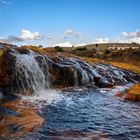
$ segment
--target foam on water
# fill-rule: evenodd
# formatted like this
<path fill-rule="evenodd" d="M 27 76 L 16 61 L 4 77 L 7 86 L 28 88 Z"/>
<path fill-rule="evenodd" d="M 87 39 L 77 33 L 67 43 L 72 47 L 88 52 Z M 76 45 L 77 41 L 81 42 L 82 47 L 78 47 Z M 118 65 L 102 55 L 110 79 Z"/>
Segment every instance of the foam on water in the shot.
<path fill-rule="evenodd" d="M 60 91 L 54 90 L 42 90 L 38 92 L 38 94 L 31 96 L 22 96 L 22 100 L 30 102 L 34 105 L 38 107 L 40 109 L 44 106 L 51 104 L 54 104 L 62 100 L 63 99 L 63 95 L 59 93 L 61 92 Z"/>

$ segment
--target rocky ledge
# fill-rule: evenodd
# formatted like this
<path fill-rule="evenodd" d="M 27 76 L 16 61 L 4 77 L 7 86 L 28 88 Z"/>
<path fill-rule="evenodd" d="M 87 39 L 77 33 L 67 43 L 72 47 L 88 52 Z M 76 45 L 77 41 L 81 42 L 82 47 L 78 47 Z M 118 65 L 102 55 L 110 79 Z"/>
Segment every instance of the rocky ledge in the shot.
<path fill-rule="evenodd" d="M 32 130 L 36 127 L 37 127 L 41 126 L 44 121 L 44 119 L 38 115 L 37 110 L 30 105 L 29 103 L 25 102 L 18 98 L 15 99 L 11 101 L 5 102 L 1 105 L 0 115 L 1 113 L 0 130 L 0 136 L 5 137 L 15 137 L 20 136 Z M 2 100 L 1 102 L 3 102 Z"/>
<path fill-rule="evenodd" d="M 123 92 L 117 93 L 116 92 L 115 96 L 120 97 L 124 100 L 135 101 L 140 101 L 140 84 L 136 84 L 129 89 Z"/>

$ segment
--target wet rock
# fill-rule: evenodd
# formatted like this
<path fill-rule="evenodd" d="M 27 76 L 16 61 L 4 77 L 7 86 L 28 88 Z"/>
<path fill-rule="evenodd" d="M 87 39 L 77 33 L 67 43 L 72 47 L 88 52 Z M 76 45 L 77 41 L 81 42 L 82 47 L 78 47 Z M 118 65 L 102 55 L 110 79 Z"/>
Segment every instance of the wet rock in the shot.
<path fill-rule="evenodd" d="M 17 48 L 16 50 L 21 54 L 30 54 L 30 50 L 25 48 Z"/>
<path fill-rule="evenodd" d="M 4 114 L 2 107 L 0 105 L 0 122 L 3 118 Z"/>
<path fill-rule="evenodd" d="M 123 95 L 123 93 L 119 92 L 114 95 L 114 96 L 118 97 L 122 97 Z"/>
<path fill-rule="evenodd" d="M 125 93 L 122 97 L 123 100 L 136 101 L 135 99 L 135 95 L 132 95 L 128 93 Z"/>
<path fill-rule="evenodd" d="M 99 77 L 94 77 L 95 85 L 101 88 L 112 88 L 114 85 L 113 84 L 108 82 L 106 79 Z"/>
<path fill-rule="evenodd" d="M 77 139 L 84 140 L 110 140 L 110 139 L 107 133 L 91 132 L 83 132 L 66 130 L 68 131 L 63 130 L 63 131 L 61 130 L 59 131 L 57 131 L 54 133 L 51 132 L 47 137 L 47 140 L 79 140 Z"/>
<path fill-rule="evenodd" d="M 0 88 L 3 94 L 11 93 L 13 85 L 13 81 L 12 83 L 13 80 L 12 80 L 14 72 L 14 66 L 13 68 L 15 61 L 16 57 L 11 54 L 15 52 L 15 50 L 10 49 L 6 49 L 8 50 L 5 50 L 1 58 L 0 59 L 0 80 L 1 78 L 0 83 Z"/>
<path fill-rule="evenodd" d="M 35 111 L 35 110 L 28 105 L 28 103 L 24 103 L 20 100 L 18 99 L 13 101 L 5 103 L 3 106 L 8 110 L 10 110 L 10 115 L 9 113 L 3 117 L 2 121 L 0 121 L 0 136 L 4 136 L 11 137 L 20 136 L 32 130 L 36 127 L 41 126 L 44 121 L 44 119 L 39 116 Z M 11 114 L 12 111 L 12 116 Z M 13 113 L 14 111 L 14 115 Z"/>
<path fill-rule="evenodd" d="M 123 100 L 134 101 L 140 101 L 140 84 L 135 84 L 135 85 L 126 90 L 122 92 L 117 93 L 113 96 L 121 97 Z"/>
<path fill-rule="evenodd" d="M 3 95 L 0 91 L 0 101 L 3 97 Z"/>

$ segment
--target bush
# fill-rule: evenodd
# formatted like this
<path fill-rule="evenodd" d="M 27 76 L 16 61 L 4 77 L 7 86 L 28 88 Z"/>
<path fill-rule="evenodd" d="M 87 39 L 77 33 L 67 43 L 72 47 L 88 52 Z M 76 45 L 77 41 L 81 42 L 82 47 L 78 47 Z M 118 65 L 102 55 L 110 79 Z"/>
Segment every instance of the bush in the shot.
<path fill-rule="evenodd" d="M 88 49 L 85 47 L 79 47 L 74 50 L 79 51 L 84 51 Z"/>
<path fill-rule="evenodd" d="M 55 51 L 59 52 L 63 52 L 63 48 L 59 47 L 60 46 L 56 46 L 54 47 Z"/>
<path fill-rule="evenodd" d="M 106 54 L 106 55 L 111 53 L 111 51 L 109 50 L 105 50 L 104 54 Z"/>

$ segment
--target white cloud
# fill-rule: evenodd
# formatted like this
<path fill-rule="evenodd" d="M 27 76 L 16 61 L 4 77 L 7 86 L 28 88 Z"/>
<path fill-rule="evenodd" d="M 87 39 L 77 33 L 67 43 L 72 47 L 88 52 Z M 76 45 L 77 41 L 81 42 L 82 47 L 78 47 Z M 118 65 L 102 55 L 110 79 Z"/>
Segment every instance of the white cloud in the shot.
<path fill-rule="evenodd" d="M 9 34 L 8 38 L 4 38 L 0 39 L 1 41 L 10 42 L 8 43 L 17 42 L 30 41 L 34 40 L 38 40 L 42 39 L 42 37 L 39 32 L 32 32 L 26 29 L 22 29 L 21 31 L 21 35 L 20 36 L 10 35 Z"/>
<path fill-rule="evenodd" d="M 86 44 L 87 43 L 74 44 L 70 42 L 61 42 L 63 43 L 59 43 L 52 46 L 55 47 L 55 46 L 66 47 L 72 47 L 72 46 L 76 47 L 85 46 Z"/>
<path fill-rule="evenodd" d="M 77 47 L 88 45 L 85 43 L 81 43 L 79 44 L 73 45 Z"/>
<path fill-rule="evenodd" d="M 3 43 L 7 43 L 7 41 L 3 38 L 5 37 L 0 37 L 0 42 Z"/>
<path fill-rule="evenodd" d="M 65 30 L 64 34 L 64 38 L 72 37 L 76 38 L 80 38 L 81 34 L 80 32 L 75 31 L 71 29 L 66 29 L 68 30 Z"/>
<path fill-rule="evenodd" d="M 41 36 L 39 32 L 32 32 L 28 30 L 24 29 L 21 30 L 21 34 L 20 38 L 24 40 L 39 40 Z"/>
<path fill-rule="evenodd" d="M 74 45 L 70 42 L 65 42 L 61 43 L 58 43 L 54 45 L 53 46 L 53 47 L 57 46 L 64 47 L 72 47 Z"/>
<path fill-rule="evenodd" d="M 108 38 L 95 38 L 93 42 L 91 43 L 109 43 L 110 41 L 110 39 Z"/>
<path fill-rule="evenodd" d="M 140 45 L 140 31 L 138 28 L 138 30 L 131 32 L 122 32 L 121 35 L 121 40 L 118 42 L 132 43 L 132 42 L 137 43 L 139 43 Z"/>
<path fill-rule="evenodd" d="M 122 32 L 122 35 L 127 38 L 133 38 L 140 37 L 140 30 L 137 30 L 133 32 Z"/>

